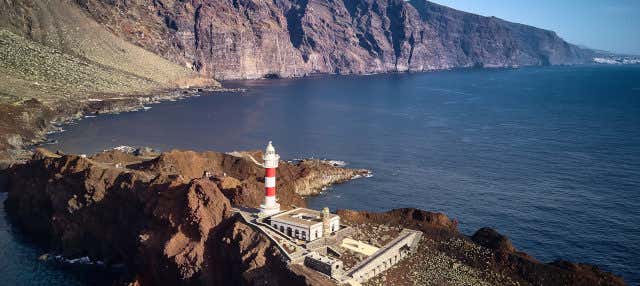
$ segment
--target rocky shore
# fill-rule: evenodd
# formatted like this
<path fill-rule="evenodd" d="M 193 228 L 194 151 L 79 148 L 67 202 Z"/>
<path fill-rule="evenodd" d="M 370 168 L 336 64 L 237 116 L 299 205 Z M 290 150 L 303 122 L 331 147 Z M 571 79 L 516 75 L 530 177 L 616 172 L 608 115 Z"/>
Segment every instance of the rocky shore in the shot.
<path fill-rule="evenodd" d="M 235 216 L 232 207 L 256 207 L 260 202 L 264 181 L 262 170 L 254 160 L 261 157 L 260 151 L 225 153 L 212 152 L 174 151 L 158 153 L 145 149 L 128 152 L 112 150 L 89 156 L 57 154 L 38 148 L 30 161 L 5 169 L 2 190 L 7 192 L 6 209 L 13 224 L 53 252 L 70 259 L 82 257 L 103 261 L 107 265 L 124 264 L 127 271 L 119 283 L 134 285 L 333 285 L 331 280 L 300 265 L 288 265 L 284 263 L 279 249 L 266 237 Z M 398 209 L 383 213 L 345 210 L 338 211 L 344 222 L 358 228 L 357 237 L 374 244 L 383 242 L 386 235 L 406 227 L 423 231 L 424 237 L 417 253 L 371 281 L 368 285 L 624 285 L 622 279 L 592 266 L 561 261 L 544 264 L 516 250 L 507 237 L 487 228 L 479 229 L 471 238 L 459 233 L 456 223 L 443 214 L 413 209 Z M 367 170 L 345 169 L 320 160 L 303 160 L 295 163 L 281 162 L 278 171 L 279 200 L 283 207 L 305 206 L 303 195 L 314 195 L 324 186 L 368 174 Z"/>
<path fill-rule="evenodd" d="M 61 131 L 63 126 L 74 121 L 80 120 L 86 116 L 92 116 L 100 114 L 114 114 L 142 110 L 149 105 L 165 101 L 178 100 L 193 96 L 198 96 L 202 90 L 212 91 L 223 90 L 218 83 L 209 83 L 206 87 L 198 88 L 183 88 L 156 90 L 152 93 L 106 95 L 98 95 L 92 98 L 62 102 L 47 103 L 36 99 L 31 99 L 23 101 L 18 104 L 4 104 L 0 101 L 0 110 L 4 111 L 0 115 L 0 163 L 0 169 L 6 168 L 11 164 L 29 159 L 32 153 L 29 149 L 33 146 L 45 141 L 49 133 Z"/>
<path fill-rule="evenodd" d="M 29 155 L 23 148 L 41 141 L 46 133 L 55 130 L 55 125 L 79 118 L 85 114 L 119 112 L 142 108 L 142 105 L 161 100 L 179 98 L 187 95 L 193 87 L 219 87 L 219 83 L 211 77 L 203 76 L 183 66 L 177 65 L 144 49 L 119 38 L 89 17 L 70 1 L 54 1 L 0 1 L 0 163 L 1 167 Z"/>

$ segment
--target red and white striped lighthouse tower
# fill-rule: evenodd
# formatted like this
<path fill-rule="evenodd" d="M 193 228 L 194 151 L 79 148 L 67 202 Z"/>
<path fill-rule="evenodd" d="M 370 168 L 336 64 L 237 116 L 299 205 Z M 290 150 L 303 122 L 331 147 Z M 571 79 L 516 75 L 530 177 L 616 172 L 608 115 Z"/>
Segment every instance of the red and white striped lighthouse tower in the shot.
<path fill-rule="evenodd" d="M 272 215 L 280 212 L 280 206 L 276 199 L 276 168 L 278 167 L 279 157 L 276 153 L 271 141 L 270 140 L 266 148 L 265 153 L 263 157 L 265 170 L 265 199 L 264 204 L 261 205 L 261 213 L 265 215 Z"/>

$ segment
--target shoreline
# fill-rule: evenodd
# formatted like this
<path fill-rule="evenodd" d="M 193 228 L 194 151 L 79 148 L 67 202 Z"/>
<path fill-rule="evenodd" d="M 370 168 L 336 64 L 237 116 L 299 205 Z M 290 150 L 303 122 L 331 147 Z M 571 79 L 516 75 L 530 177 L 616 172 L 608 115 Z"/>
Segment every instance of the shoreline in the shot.
<path fill-rule="evenodd" d="M 32 132 L 34 136 L 23 136 L 16 140 L 11 138 L 14 134 L 0 129 L 0 136 L 10 141 L 14 140 L 19 142 L 4 144 L 0 143 L 0 169 L 6 168 L 13 163 L 24 161 L 30 156 L 33 149 L 46 142 L 47 135 L 57 133 L 66 125 L 81 120 L 87 116 L 93 116 L 105 114 L 116 114 L 126 112 L 134 112 L 143 109 L 145 105 L 177 100 L 197 96 L 199 92 L 246 92 L 246 88 L 226 88 L 226 83 L 235 83 L 249 81 L 294 80 L 333 77 L 363 77 L 392 75 L 423 74 L 458 71 L 491 71 L 514 70 L 541 67 L 537 65 L 524 65 L 526 66 L 482 67 L 457 67 L 418 71 L 396 71 L 359 74 L 316 73 L 299 76 L 271 78 L 241 79 L 224 80 L 216 81 L 212 79 L 194 78 L 195 86 L 189 87 L 162 88 L 155 91 L 112 94 L 112 97 L 102 98 L 98 95 L 108 96 L 109 94 L 95 93 L 98 98 L 87 98 L 80 100 L 73 100 L 65 106 L 57 102 L 46 104 L 34 98 L 22 101 L 22 103 L 29 102 L 39 106 L 35 113 L 29 116 L 41 117 L 37 125 L 22 131 Z M 602 66 L 620 66 L 620 65 L 588 63 L 584 64 L 551 65 L 546 67 L 579 67 Z M 183 86 L 188 85 L 189 79 L 176 81 L 176 85 Z M 68 105 L 79 104 L 74 106 Z"/>
<path fill-rule="evenodd" d="M 83 119 L 108 114 L 115 114 L 145 110 L 151 105 L 164 102 L 180 100 L 192 97 L 202 96 L 207 93 L 231 92 L 244 93 L 247 89 L 237 88 L 226 88 L 219 84 L 205 86 L 181 87 L 162 89 L 156 91 L 140 93 L 119 94 L 108 97 L 104 93 L 102 98 L 98 96 L 81 100 L 75 100 L 63 106 L 58 103 L 43 103 L 35 99 L 28 100 L 23 102 L 34 106 L 28 116 L 37 118 L 35 125 L 28 122 L 19 122 L 24 129 L 18 130 L 18 126 L 13 130 L 9 129 L 0 131 L 0 137 L 5 137 L 9 143 L 4 146 L 0 145 L 0 169 L 5 169 L 15 163 L 23 162 L 29 159 L 34 149 L 47 144 L 49 135 L 65 131 L 63 127 Z"/>

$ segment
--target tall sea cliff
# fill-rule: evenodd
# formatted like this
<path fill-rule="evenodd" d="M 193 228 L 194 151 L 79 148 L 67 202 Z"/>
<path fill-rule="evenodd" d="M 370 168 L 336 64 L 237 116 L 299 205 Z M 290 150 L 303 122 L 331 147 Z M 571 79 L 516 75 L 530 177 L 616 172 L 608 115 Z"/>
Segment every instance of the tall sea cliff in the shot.
<path fill-rule="evenodd" d="M 268 76 L 292 77 L 315 73 L 359 74 L 404 71 L 421 71 L 462 67 L 509 67 L 531 65 L 575 64 L 590 61 L 591 52 L 565 42 L 553 32 L 492 17 L 486 17 L 460 11 L 423 0 L 404 1 L 398 0 L 318 0 L 232 1 L 218 0 L 168 1 L 76 0 L 80 6 L 117 35 L 175 62 L 220 79 L 257 78 Z"/>

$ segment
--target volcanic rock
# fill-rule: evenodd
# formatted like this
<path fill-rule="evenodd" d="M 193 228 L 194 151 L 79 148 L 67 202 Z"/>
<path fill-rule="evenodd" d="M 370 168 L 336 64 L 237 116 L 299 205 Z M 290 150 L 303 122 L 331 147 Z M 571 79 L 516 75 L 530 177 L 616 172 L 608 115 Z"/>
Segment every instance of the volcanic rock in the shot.
<path fill-rule="evenodd" d="M 70 258 L 87 256 L 92 259 L 104 261 L 107 265 L 125 263 L 137 285 L 184 285 L 193 283 L 207 285 L 264 285 L 306 285 L 313 273 L 297 274 L 286 265 L 280 252 L 267 237 L 237 219 L 231 207 L 233 201 L 240 206 L 253 206 L 257 200 L 249 205 L 241 203 L 248 201 L 220 188 L 241 188 L 251 198 L 264 196 L 263 169 L 247 158 L 214 152 L 171 151 L 149 158 L 151 152 L 125 152 L 126 147 L 88 156 L 56 154 L 44 149 L 37 149 L 32 159 L 24 164 L 15 165 L 6 171 L 7 210 L 12 222 L 52 250 Z M 280 179 L 281 192 L 287 200 L 280 200 L 286 208 L 292 202 L 304 202 L 298 192 L 302 187 L 317 186 L 338 181 L 324 180 L 315 184 L 308 178 L 321 178 L 314 173 L 330 172 L 337 175 L 341 169 L 345 177 L 351 177 L 361 171 L 321 165 L 303 166 L 281 162 L 282 175 Z M 302 180 L 306 183 L 295 183 Z"/>
<path fill-rule="evenodd" d="M 485 247 L 498 251 L 510 253 L 514 252 L 515 250 L 510 240 L 506 236 L 502 235 L 492 228 L 484 227 L 475 232 L 471 239 L 475 242 Z"/>
<path fill-rule="evenodd" d="M 124 264 L 128 271 L 125 279 L 134 285 L 333 285 L 331 280 L 301 265 L 287 265 L 280 250 L 264 235 L 245 223 L 234 214 L 232 205 L 249 206 L 260 202 L 256 198 L 263 196 L 263 169 L 257 165 L 260 152 L 250 152 L 227 154 L 214 152 L 170 151 L 154 157 L 143 156 L 136 152 L 108 151 L 88 157 L 66 154 L 56 154 L 39 148 L 30 161 L 10 167 L 3 175 L 8 195 L 5 205 L 11 222 L 26 234 L 38 240 L 47 248 L 68 258 L 84 257 L 104 261 L 106 265 Z M 344 222 L 358 228 L 356 232 L 366 236 L 381 234 L 370 241 L 374 244 L 383 244 L 403 227 L 416 229 L 425 232 L 417 252 L 378 278 L 399 285 L 447 282 L 453 285 L 486 284 L 513 285 L 624 285 L 622 279 L 592 266 L 561 261 L 544 264 L 516 250 L 506 237 L 489 228 L 481 229 L 471 239 L 458 232 L 456 223 L 442 214 L 413 209 L 398 209 L 383 213 L 342 210 L 338 212 Z M 280 202 L 286 207 L 297 200 L 303 202 L 300 189 L 339 181 L 338 173 L 347 178 L 364 171 L 339 168 L 316 161 L 294 163 L 280 162 L 279 193 L 289 198 Z M 328 181 L 322 176 L 325 172 L 334 177 Z"/>

